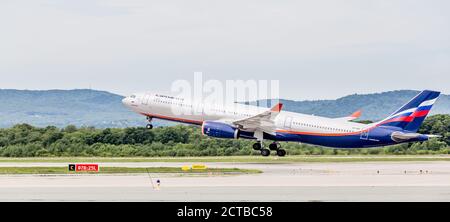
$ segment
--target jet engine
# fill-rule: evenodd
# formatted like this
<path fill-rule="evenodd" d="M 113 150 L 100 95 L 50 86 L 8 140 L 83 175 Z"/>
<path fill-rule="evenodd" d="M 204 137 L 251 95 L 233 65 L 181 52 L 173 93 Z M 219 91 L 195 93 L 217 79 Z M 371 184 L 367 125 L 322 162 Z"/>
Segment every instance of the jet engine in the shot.
<path fill-rule="evenodd" d="M 220 122 L 209 121 L 205 121 L 202 126 L 202 134 L 205 135 L 212 137 L 220 138 L 235 139 L 239 139 L 241 133 L 240 130 L 228 124 Z"/>

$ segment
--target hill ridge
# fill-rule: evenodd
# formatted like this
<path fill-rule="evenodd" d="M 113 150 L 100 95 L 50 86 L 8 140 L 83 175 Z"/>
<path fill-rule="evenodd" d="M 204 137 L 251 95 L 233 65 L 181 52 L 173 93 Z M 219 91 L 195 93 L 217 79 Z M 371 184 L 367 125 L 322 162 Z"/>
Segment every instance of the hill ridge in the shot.
<path fill-rule="evenodd" d="M 145 119 L 141 116 L 132 112 L 122 105 L 121 100 L 125 97 L 107 91 L 88 89 L 79 89 L 65 90 L 61 89 L 41 90 L 0 89 L 0 127 L 10 127 L 16 124 L 24 123 L 44 127 L 50 125 L 62 127 L 72 124 L 78 126 L 93 126 L 98 128 L 142 126 L 146 124 Z M 355 94 L 344 96 L 335 100 L 304 100 L 300 101 L 288 100 L 279 100 L 285 104 L 285 110 L 290 111 L 332 117 L 340 117 L 349 115 L 357 110 L 362 109 L 363 113 L 361 119 L 377 120 L 387 116 L 409 100 L 419 92 L 415 90 L 396 90 L 384 92 L 367 94 Z M 441 95 L 430 114 L 450 114 L 450 95 Z M 157 122 L 156 125 L 166 125 L 166 122 Z M 262 99 L 259 103 L 267 101 Z"/>

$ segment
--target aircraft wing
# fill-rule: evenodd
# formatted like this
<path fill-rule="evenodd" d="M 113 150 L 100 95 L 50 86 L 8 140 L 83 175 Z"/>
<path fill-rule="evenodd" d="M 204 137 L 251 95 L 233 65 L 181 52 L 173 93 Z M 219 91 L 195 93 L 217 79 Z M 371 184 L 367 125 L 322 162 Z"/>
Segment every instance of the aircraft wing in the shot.
<path fill-rule="evenodd" d="M 258 130 L 274 135 L 275 133 L 276 128 L 274 120 L 275 118 L 280 112 L 283 106 L 283 104 L 279 103 L 276 105 L 271 109 L 260 114 L 247 118 L 239 120 L 233 122 L 233 124 L 237 126 L 241 129 L 250 131 L 254 131 Z"/>
<path fill-rule="evenodd" d="M 347 121 L 351 121 L 357 119 L 361 116 L 362 112 L 363 111 L 359 110 L 355 112 L 351 115 L 347 117 L 335 118 L 338 120 Z"/>

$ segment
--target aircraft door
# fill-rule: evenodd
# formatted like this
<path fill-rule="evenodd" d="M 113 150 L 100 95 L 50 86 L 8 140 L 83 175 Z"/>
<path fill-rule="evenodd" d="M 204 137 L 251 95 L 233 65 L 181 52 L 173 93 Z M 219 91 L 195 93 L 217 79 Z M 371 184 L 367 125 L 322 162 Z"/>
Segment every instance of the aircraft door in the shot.
<path fill-rule="evenodd" d="M 141 102 L 142 105 L 148 105 L 150 97 L 151 96 L 147 94 L 143 96 Z"/>
<path fill-rule="evenodd" d="M 368 140 L 369 138 L 369 130 L 365 130 L 361 132 L 360 139 L 363 140 Z"/>

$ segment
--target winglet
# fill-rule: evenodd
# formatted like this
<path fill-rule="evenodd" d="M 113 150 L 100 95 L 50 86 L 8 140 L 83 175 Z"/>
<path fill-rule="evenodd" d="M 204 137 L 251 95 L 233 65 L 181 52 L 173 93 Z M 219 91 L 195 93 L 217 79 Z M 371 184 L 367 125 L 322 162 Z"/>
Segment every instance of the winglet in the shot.
<path fill-rule="evenodd" d="M 273 112 L 280 112 L 282 110 L 283 104 L 281 103 L 279 103 L 275 105 L 271 110 Z"/>
<path fill-rule="evenodd" d="M 359 118 L 362 114 L 362 112 L 363 111 L 359 110 L 355 112 L 349 117 L 351 117 L 355 119 Z"/>

